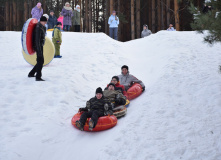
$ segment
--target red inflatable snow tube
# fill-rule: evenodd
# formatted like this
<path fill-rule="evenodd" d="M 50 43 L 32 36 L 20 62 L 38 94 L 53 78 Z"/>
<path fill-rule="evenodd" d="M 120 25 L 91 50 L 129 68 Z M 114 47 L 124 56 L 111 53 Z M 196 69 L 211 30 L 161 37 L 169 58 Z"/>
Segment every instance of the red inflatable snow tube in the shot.
<path fill-rule="evenodd" d="M 133 87 L 130 87 L 127 91 L 127 97 L 130 101 L 131 100 L 137 97 L 142 94 L 142 86 L 140 84 L 136 83 L 135 83 L 131 86 Z"/>
<path fill-rule="evenodd" d="M 32 39 L 32 35 L 35 27 L 38 22 L 38 20 L 34 18 L 29 18 L 31 19 L 28 19 L 25 23 L 23 27 L 21 39 L 22 43 L 22 47 L 24 51 L 27 55 L 32 55 L 36 52 L 35 51 L 33 48 Z"/>
<path fill-rule="evenodd" d="M 113 127 L 117 124 L 117 118 L 113 115 L 109 116 L 104 116 L 99 118 L 97 124 L 93 130 L 92 131 L 94 132 L 99 131 L 106 130 Z M 80 119 L 80 115 L 81 116 L 83 112 L 78 112 L 80 113 L 75 114 L 72 119 L 71 121 L 75 128 L 77 128 L 75 122 Z M 88 118 L 86 122 L 84 127 L 84 131 L 91 131 L 89 130 L 89 126 L 88 124 L 91 118 Z"/>

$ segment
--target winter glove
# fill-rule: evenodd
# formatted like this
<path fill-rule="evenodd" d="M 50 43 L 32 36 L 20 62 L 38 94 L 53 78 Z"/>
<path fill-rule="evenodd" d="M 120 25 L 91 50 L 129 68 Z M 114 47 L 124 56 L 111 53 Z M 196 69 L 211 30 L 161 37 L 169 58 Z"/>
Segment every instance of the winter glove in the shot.
<path fill-rule="evenodd" d="M 142 90 L 143 93 L 145 91 L 145 87 L 143 87 Z"/>
<path fill-rule="evenodd" d="M 79 112 L 85 111 L 89 111 L 88 110 L 87 108 L 79 108 Z"/>

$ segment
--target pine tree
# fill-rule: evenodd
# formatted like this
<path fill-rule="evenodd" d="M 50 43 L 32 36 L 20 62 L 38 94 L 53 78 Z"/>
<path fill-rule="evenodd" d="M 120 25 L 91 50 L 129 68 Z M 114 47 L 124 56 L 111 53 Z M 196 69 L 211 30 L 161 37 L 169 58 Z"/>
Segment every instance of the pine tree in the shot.
<path fill-rule="evenodd" d="M 212 10 L 207 12 L 208 13 L 203 13 L 201 8 L 201 12 L 199 9 L 200 8 L 195 8 L 195 6 L 191 5 L 190 10 L 190 11 L 194 16 L 194 21 L 191 25 L 191 27 L 201 33 L 205 34 L 205 38 L 204 36 L 205 41 L 211 44 L 213 44 L 217 42 L 221 42 L 221 13 L 219 13 L 221 10 L 221 1 L 211 0 L 212 1 L 205 4 L 208 6 L 212 6 Z M 208 32 L 205 32 L 205 30 L 208 30 Z"/>

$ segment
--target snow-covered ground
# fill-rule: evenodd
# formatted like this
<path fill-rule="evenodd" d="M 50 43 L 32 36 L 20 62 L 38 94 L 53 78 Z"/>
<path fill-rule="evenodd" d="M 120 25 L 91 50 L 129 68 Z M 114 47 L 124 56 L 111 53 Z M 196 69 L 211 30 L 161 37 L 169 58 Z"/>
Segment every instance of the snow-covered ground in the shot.
<path fill-rule="evenodd" d="M 43 68 L 43 78 L 46 82 L 37 82 L 33 79 L 27 78 L 28 72 L 33 68 L 23 60 L 21 52 L 20 32 L 0 32 L 0 46 L 1 50 L 0 61 L 0 160 L 84 160 L 88 159 L 97 160 L 176 160 L 180 159 L 187 160 L 221 160 L 221 75 L 218 71 L 218 67 L 221 63 L 221 45 L 217 44 L 211 47 L 203 43 L 203 36 L 194 32 L 169 32 L 161 31 L 146 38 L 123 43 L 112 40 L 104 34 L 63 33 L 63 43 L 61 47 L 62 59 L 54 59 L 49 66 Z M 138 98 L 132 101 L 127 115 L 119 120 L 117 126 L 109 130 L 98 132 L 82 132 L 74 128 L 71 124 L 71 118 L 77 112 L 79 107 L 84 107 L 86 101 L 93 96 L 96 88 L 100 86 L 104 88 L 112 76 L 120 74 L 120 67 L 125 64 L 129 65 L 130 72 L 144 82 L 147 90 Z M 50 37 L 51 32 L 47 32 Z"/>

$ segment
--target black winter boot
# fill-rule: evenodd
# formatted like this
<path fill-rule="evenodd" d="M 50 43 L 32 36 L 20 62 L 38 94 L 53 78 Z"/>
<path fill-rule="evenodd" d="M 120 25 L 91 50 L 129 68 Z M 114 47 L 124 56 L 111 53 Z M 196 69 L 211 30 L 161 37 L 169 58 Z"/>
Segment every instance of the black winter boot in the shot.
<path fill-rule="evenodd" d="M 84 130 L 84 126 L 78 119 L 75 123 L 76 125 L 79 129 L 79 130 L 83 131 Z"/>
<path fill-rule="evenodd" d="M 89 130 L 92 131 L 94 127 L 94 121 L 91 119 L 89 122 Z"/>
<path fill-rule="evenodd" d="M 41 78 L 36 78 L 36 81 L 46 81 Z"/>

